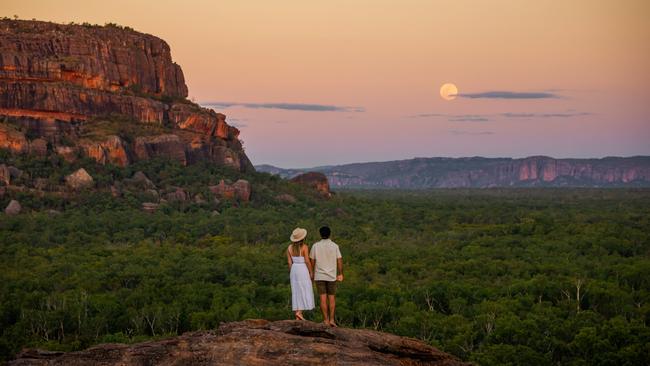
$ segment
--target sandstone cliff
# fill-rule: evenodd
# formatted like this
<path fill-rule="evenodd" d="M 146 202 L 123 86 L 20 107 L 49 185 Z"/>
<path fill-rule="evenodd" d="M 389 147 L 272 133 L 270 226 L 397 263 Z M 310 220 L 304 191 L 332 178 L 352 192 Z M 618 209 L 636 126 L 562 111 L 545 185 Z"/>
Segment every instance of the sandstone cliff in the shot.
<path fill-rule="evenodd" d="M 332 187 L 345 188 L 396 188 L 401 189 L 485 187 L 536 186 L 567 187 L 643 186 L 650 186 L 650 157 L 642 157 L 590 159 L 558 159 L 542 156 L 534 156 L 520 159 L 500 158 L 420 158 L 396 161 L 361 163 L 313 168 L 308 170 L 321 172 L 326 175 Z M 294 169 L 282 169 L 270 166 L 257 166 L 258 170 L 290 178 L 303 171 Z"/>
<path fill-rule="evenodd" d="M 395 365 L 467 365 L 454 357 L 416 340 L 373 331 L 334 328 L 311 322 L 250 320 L 241 322 L 223 324 L 217 331 L 207 331 L 188 333 L 174 338 L 131 345 L 117 344 L 106 344 L 93 347 L 84 351 L 67 353 L 25 350 L 10 365 L 16 366 L 31 365 L 185 365 Z"/>
<path fill-rule="evenodd" d="M 226 117 L 209 109 L 202 108 L 186 99 L 188 92 L 181 67 L 172 61 L 170 49 L 166 42 L 156 37 L 117 26 L 65 25 L 46 22 L 11 20 L 0 20 L 0 147 L 18 153 L 46 154 L 51 152 L 60 154 L 71 160 L 84 153 L 101 163 L 111 163 L 123 166 L 135 161 L 160 156 L 177 159 L 186 164 L 205 159 L 241 170 L 253 169 L 238 138 L 239 131 L 226 123 Z M 138 124 L 143 127 L 130 136 L 124 134 L 124 124 Z M 112 121 L 112 128 L 104 128 Z"/>

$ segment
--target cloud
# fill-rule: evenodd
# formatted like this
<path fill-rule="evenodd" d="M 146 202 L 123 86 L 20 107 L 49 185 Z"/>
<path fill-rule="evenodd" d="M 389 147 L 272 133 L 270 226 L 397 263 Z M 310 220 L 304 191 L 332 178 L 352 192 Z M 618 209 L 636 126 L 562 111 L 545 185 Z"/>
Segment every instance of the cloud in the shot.
<path fill-rule="evenodd" d="M 299 111 L 322 112 L 365 112 L 365 108 L 361 107 L 353 107 L 329 105 L 315 104 L 287 103 L 252 103 L 230 102 L 205 102 L 200 104 L 202 105 L 219 108 L 240 107 L 255 109 L 275 109 Z"/>
<path fill-rule="evenodd" d="M 503 91 L 486 91 L 488 92 L 474 93 L 461 93 L 457 96 L 462 98 L 477 99 L 483 99 L 481 98 L 490 99 L 544 99 L 561 98 L 561 96 L 557 94 L 549 92 L 525 92 Z"/>
<path fill-rule="evenodd" d="M 450 122 L 484 122 L 497 120 L 501 117 L 509 118 L 530 119 L 535 119 L 568 118 L 593 115 L 593 113 L 587 112 L 579 112 L 572 109 L 569 109 L 564 112 L 544 113 L 531 113 L 509 112 L 494 114 L 451 114 L 429 113 L 406 116 L 409 118 L 443 118 Z"/>
<path fill-rule="evenodd" d="M 453 135 L 471 135 L 475 136 L 482 135 L 491 135 L 495 133 L 491 131 L 479 131 L 475 132 L 471 131 L 451 130 L 448 132 Z"/>
<path fill-rule="evenodd" d="M 566 118 L 592 115 L 592 113 L 586 112 L 573 112 L 569 111 L 564 113 L 502 113 L 501 116 L 509 118 Z"/>
<path fill-rule="evenodd" d="M 475 116 L 469 115 L 467 116 L 453 117 L 446 119 L 450 122 L 483 122 L 488 121 L 490 120 L 486 117 L 480 116 Z"/>
<path fill-rule="evenodd" d="M 420 114 L 408 116 L 406 117 L 411 118 L 419 118 L 436 117 L 445 117 L 449 116 L 444 114 L 430 113 L 426 113 L 424 114 Z"/>
<path fill-rule="evenodd" d="M 421 114 L 409 116 L 407 117 L 412 118 L 420 118 L 439 117 L 446 118 L 450 122 L 482 122 L 489 121 L 488 115 L 464 114 L 455 115 L 451 114 L 445 114 L 430 113 L 426 114 Z"/>

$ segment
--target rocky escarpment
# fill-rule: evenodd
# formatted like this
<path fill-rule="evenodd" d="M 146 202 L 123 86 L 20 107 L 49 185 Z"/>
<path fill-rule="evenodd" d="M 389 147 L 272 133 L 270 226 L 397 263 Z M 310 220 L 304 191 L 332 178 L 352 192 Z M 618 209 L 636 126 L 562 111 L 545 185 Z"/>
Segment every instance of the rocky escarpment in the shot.
<path fill-rule="evenodd" d="M 33 365 L 180 365 L 437 365 L 445 366 L 468 365 L 455 358 L 417 340 L 374 331 L 334 328 L 311 322 L 250 320 L 224 324 L 216 331 L 207 331 L 188 333 L 174 338 L 131 345 L 117 344 L 106 344 L 93 347 L 84 351 L 67 353 L 32 350 L 23 351 L 10 365 L 16 366 Z"/>
<path fill-rule="evenodd" d="M 536 186 L 568 187 L 641 186 L 650 186 L 650 157 L 642 157 L 590 159 L 558 159 L 542 156 L 535 156 L 520 159 L 500 158 L 420 158 L 397 161 L 362 163 L 308 169 L 324 173 L 333 187 L 346 188 L 390 188 L 411 189 L 434 188 Z M 294 169 L 281 169 L 270 166 L 257 166 L 258 170 L 280 175 L 289 178 L 302 171 Z"/>
<path fill-rule="evenodd" d="M 11 20 L 0 20 L 0 118 L 0 147 L 18 153 L 46 154 L 51 151 L 72 159 L 85 154 L 102 163 L 111 163 L 123 166 L 139 160 L 160 156 L 176 159 L 188 164 L 198 160 L 209 160 L 241 170 L 253 169 L 243 150 L 237 129 L 227 124 L 225 115 L 201 107 L 187 100 L 188 92 L 181 67 L 172 61 L 170 49 L 166 42 L 156 37 L 117 26 L 65 25 L 46 22 Z M 132 135 L 125 135 L 123 124 L 139 124 L 143 128 Z M 113 123 L 106 129 L 107 121 Z"/>

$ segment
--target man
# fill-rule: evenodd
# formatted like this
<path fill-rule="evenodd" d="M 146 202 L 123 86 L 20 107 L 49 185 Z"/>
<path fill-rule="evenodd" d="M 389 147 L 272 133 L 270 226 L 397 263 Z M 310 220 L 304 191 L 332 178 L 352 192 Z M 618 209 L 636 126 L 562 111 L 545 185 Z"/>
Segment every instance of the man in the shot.
<path fill-rule="evenodd" d="M 329 227 L 323 226 L 319 230 L 322 239 L 313 245 L 309 255 L 312 260 L 314 271 L 314 278 L 320 298 L 320 306 L 323 316 L 323 322 L 331 326 L 336 327 L 335 318 L 335 297 L 337 286 L 337 282 L 343 281 L 343 265 L 341 252 L 337 244 L 330 240 L 331 231 Z"/>

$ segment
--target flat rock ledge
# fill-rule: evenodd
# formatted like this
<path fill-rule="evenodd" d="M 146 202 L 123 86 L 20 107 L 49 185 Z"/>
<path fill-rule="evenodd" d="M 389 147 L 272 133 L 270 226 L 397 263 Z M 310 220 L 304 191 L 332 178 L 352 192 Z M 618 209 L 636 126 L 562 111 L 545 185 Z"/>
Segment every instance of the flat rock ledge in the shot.
<path fill-rule="evenodd" d="M 334 328 L 318 323 L 288 320 L 271 322 L 264 320 L 248 320 L 222 324 L 217 330 L 190 332 L 172 338 L 129 345 L 121 344 L 103 344 L 78 352 L 53 352 L 30 349 L 22 351 L 9 365 L 176 365 L 385 365 L 469 365 L 418 340 L 370 330 Z"/>

